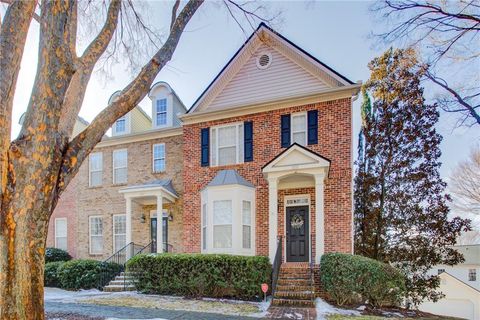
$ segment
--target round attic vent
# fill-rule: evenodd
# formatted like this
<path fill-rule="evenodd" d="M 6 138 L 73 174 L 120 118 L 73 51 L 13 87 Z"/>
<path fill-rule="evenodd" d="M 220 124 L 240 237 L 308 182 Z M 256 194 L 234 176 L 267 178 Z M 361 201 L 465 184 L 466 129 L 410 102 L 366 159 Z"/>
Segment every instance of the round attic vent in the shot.
<path fill-rule="evenodd" d="M 272 57 L 270 53 L 262 52 L 257 58 L 257 67 L 260 69 L 265 69 L 269 67 L 271 63 L 272 59 Z"/>

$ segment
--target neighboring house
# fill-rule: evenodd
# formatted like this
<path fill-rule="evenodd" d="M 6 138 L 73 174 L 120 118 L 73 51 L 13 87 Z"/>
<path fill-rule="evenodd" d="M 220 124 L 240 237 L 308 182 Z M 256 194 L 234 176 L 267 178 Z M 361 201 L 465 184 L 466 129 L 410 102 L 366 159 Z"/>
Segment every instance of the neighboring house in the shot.
<path fill-rule="evenodd" d="M 431 302 L 426 302 L 420 305 L 420 310 L 440 315 L 451 316 L 469 319 L 480 319 L 480 244 L 472 245 L 458 245 L 453 248 L 462 253 L 465 259 L 464 263 L 453 266 L 439 265 L 429 271 L 433 274 L 439 274 L 441 281 L 439 290 L 446 296 L 444 298 L 435 303 Z"/>
<path fill-rule="evenodd" d="M 262 23 L 201 95 L 188 112 L 168 84 L 161 82 L 152 87 L 149 96 L 152 101 L 152 121 L 138 107 L 117 121 L 112 130 L 112 137 L 106 137 L 95 148 L 61 199 L 55 211 L 76 211 L 76 257 L 105 259 L 130 242 L 143 246 L 155 241 L 169 244 L 168 249 L 177 252 L 220 253 L 269 256 L 272 262 L 278 249 L 277 238 L 283 238 L 282 256 L 284 262 L 319 262 L 323 252 L 353 252 L 352 196 L 352 100 L 356 98 L 360 87 L 266 26 Z M 154 251 L 165 251 L 166 246 L 157 246 Z M 161 218 L 165 228 L 155 227 Z"/>

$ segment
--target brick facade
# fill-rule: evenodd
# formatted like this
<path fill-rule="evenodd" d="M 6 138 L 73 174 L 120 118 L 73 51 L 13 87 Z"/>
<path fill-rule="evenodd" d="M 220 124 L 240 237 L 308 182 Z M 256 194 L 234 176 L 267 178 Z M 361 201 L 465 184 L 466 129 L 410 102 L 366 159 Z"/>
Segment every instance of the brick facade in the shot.
<path fill-rule="evenodd" d="M 79 258 L 89 258 L 102 260 L 113 254 L 113 215 L 126 213 L 126 202 L 124 196 L 119 193 L 120 188 L 145 183 L 157 179 L 171 179 L 174 188 L 179 195 L 179 199 L 172 204 L 164 202 L 163 208 L 173 216 L 173 220 L 169 222 L 168 241 L 176 252 L 183 252 L 182 232 L 183 182 L 183 162 L 178 159 L 183 159 L 183 140 L 181 134 L 163 138 L 146 140 L 106 147 L 98 147 L 92 152 L 103 152 L 103 175 L 102 186 L 94 187 L 89 187 L 88 159 L 84 162 L 72 183 L 68 186 L 54 212 L 52 218 L 63 216 L 66 212 L 72 216 L 68 220 L 68 231 L 69 251 Z M 156 209 L 156 205 L 137 203 L 134 198 L 132 205 L 132 241 L 137 244 L 145 245 L 151 242 L 150 231 L 150 211 Z M 112 151 L 120 149 L 128 149 L 128 183 L 119 185 L 113 185 Z M 89 250 L 89 216 L 102 216 L 103 230 L 103 253 L 99 255 L 90 255 Z M 157 143 L 165 143 L 166 155 L 166 170 L 162 173 L 154 173 L 152 169 L 152 146 Z M 54 220 L 52 219 L 50 225 L 47 246 L 54 246 L 54 232 L 53 228 Z"/>
<path fill-rule="evenodd" d="M 237 117 L 232 117 L 213 121 L 184 125 L 184 196 L 183 229 L 184 251 L 189 252 L 200 252 L 200 243 L 201 207 L 200 190 L 206 186 L 220 169 L 234 169 L 256 187 L 256 254 L 268 256 L 268 183 L 262 174 L 262 167 L 285 149 L 280 146 L 280 115 L 317 109 L 319 118 L 318 129 L 318 144 L 307 147 L 331 161 L 329 174 L 325 182 L 324 194 L 325 230 L 325 252 L 352 252 L 352 153 L 351 98 L 342 99 L 263 112 Z M 211 167 L 202 167 L 200 163 L 200 130 L 207 127 L 243 121 L 253 121 L 254 161 L 235 165 Z M 279 190 L 279 233 L 283 233 L 283 221 L 285 214 L 283 207 L 283 196 L 287 194 L 306 193 L 311 195 L 311 218 L 315 217 L 313 190 Z M 313 234 L 315 226 L 311 224 Z"/>

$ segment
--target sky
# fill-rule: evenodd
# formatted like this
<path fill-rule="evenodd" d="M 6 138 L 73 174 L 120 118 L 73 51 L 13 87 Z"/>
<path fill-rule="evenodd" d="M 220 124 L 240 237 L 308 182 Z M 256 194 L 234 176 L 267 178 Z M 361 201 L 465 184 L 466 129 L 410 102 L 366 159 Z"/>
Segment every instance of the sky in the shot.
<path fill-rule="evenodd" d="M 268 1 L 263 4 L 268 8 L 271 15 L 280 12 L 280 18 L 275 20 L 272 26 L 277 31 L 296 44 L 349 79 L 365 81 L 369 78 L 368 62 L 387 48 L 377 42 L 371 34 L 382 30 L 383 24 L 377 20 L 369 10 L 372 2 L 360 1 Z M 229 15 L 221 4 L 210 1 L 203 5 L 189 23 L 171 60 L 155 79 L 168 82 L 176 92 L 188 109 L 248 37 L 252 30 L 248 26 L 245 33 Z M 443 114 L 437 128 L 444 138 L 441 145 L 442 159 L 441 175 L 447 180 L 456 164 L 467 157 L 471 148 L 480 142 L 480 131 L 479 127 L 454 129 L 454 117 L 450 114 Z M 123 61 L 109 69 L 108 76 L 100 72 L 94 73 L 88 87 L 80 115 L 89 122 L 105 107 L 110 96 L 115 91 L 123 88 L 134 77 Z M 20 115 L 26 110 L 35 75 L 38 47 L 38 25 L 33 23 L 28 36 L 14 103 L 12 137 L 16 137 L 20 129 L 18 122 Z M 167 30 L 172 1 L 153 1 L 147 3 L 149 16 L 153 25 L 159 29 Z M 356 140 L 360 125 L 360 98 L 354 104 L 354 139 Z M 152 111 L 147 97 L 140 104 L 148 114 Z M 426 91 L 427 96 L 433 97 L 435 93 L 434 88 Z"/>

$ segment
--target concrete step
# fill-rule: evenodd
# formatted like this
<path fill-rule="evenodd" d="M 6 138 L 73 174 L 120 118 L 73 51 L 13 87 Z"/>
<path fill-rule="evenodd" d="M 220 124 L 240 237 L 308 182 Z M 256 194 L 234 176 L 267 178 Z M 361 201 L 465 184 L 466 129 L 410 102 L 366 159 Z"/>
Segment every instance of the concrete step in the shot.
<path fill-rule="evenodd" d="M 274 306 L 279 306 L 298 307 L 306 307 L 310 308 L 315 307 L 314 301 L 310 300 L 298 300 L 286 299 L 282 299 L 274 298 L 272 302 L 273 307 Z"/>
<path fill-rule="evenodd" d="M 121 285 L 110 285 L 110 284 L 103 288 L 103 291 L 108 292 L 114 292 L 131 291 L 135 291 L 136 289 L 134 285 L 129 285 L 125 286 Z"/>
<path fill-rule="evenodd" d="M 297 300 L 312 300 L 314 297 L 314 293 L 312 290 L 300 291 L 280 291 L 276 290 L 275 293 L 274 298 L 284 299 Z"/>
<path fill-rule="evenodd" d="M 113 280 L 111 281 L 110 281 L 109 285 L 134 285 L 134 282 L 132 281 L 115 280 Z"/>

